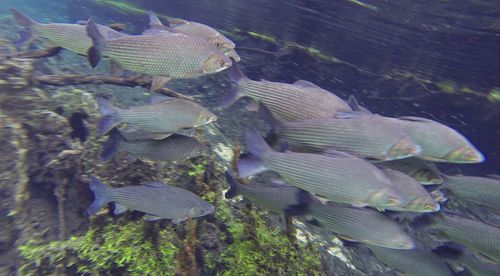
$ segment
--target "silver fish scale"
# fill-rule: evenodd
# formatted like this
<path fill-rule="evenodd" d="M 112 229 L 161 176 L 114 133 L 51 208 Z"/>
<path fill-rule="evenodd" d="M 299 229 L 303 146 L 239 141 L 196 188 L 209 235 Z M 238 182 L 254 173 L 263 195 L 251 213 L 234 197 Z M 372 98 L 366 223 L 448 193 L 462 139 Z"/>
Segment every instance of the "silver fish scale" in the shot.
<path fill-rule="evenodd" d="M 332 93 L 323 89 L 306 87 L 290 84 L 270 82 L 268 81 L 256 81 L 245 79 L 238 82 L 238 88 L 241 93 L 265 104 L 273 114 L 274 114 L 280 119 L 287 121 L 294 121 L 306 119 L 332 117 L 338 112 L 348 112 L 353 110 L 341 99 Z"/>
<path fill-rule="evenodd" d="M 291 205 L 299 204 L 297 197 L 300 190 L 294 187 L 271 187 L 259 186 L 259 187 L 243 185 L 244 184 L 238 184 L 238 188 L 241 192 L 240 193 L 252 201 L 265 208 L 276 213 L 282 213 L 285 208 Z"/>
<path fill-rule="evenodd" d="M 114 60 L 122 67 L 136 72 L 154 75 L 161 75 L 176 78 L 189 78 L 191 74 L 202 74 L 203 65 L 208 58 L 214 54 L 223 55 L 215 46 L 202 39 L 181 34 L 163 33 L 165 34 L 145 35 L 132 36 L 106 40 L 99 46 L 104 55 L 111 57 Z"/>
<path fill-rule="evenodd" d="M 419 276 L 423 275 L 430 276 L 451 276 L 452 274 L 450 270 L 447 266 L 437 255 L 420 249 L 406 250 L 400 250 L 375 246 L 369 246 L 370 250 L 373 252 L 377 259 L 393 269 L 399 270 L 409 276 Z"/>
<path fill-rule="evenodd" d="M 343 203 L 362 202 L 367 203 L 372 194 L 392 185 L 389 181 L 386 182 L 376 179 L 381 177 L 386 178 L 377 168 L 365 161 L 360 159 L 348 157 L 342 157 L 338 158 L 314 154 L 305 154 L 288 152 L 284 153 L 271 152 L 264 155 L 263 160 L 265 167 L 280 174 L 285 181 L 290 184 L 316 194 L 330 199 L 335 202 Z"/>
<path fill-rule="evenodd" d="M 460 175 L 456 176 L 445 176 L 442 187 L 451 191 L 456 196 L 461 199 L 474 202 L 483 205 L 499 210 L 500 210 L 500 179 L 495 179 L 483 177 L 463 176 Z"/>
<path fill-rule="evenodd" d="M 211 39 L 211 38 L 216 36 L 221 35 L 219 32 L 212 28 L 206 25 L 200 23 L 192 22 L 188 22 L 185 24 L 181 24 L 173 27 L 173 29 L 189 35 L 195 35 L 203 38 L 207 40 Z"/>
<path fill-rule="evenodd" d="M 201 148 L 203 145 L 194 138 L 186 137 L 183 136 L 179 137 L 169 137 L 163 140 L 152 140 L 124 141 L 120 143 L 120 149 L 124 150 L 133 154 L 138 157 L 146 158 L 151 160 L 160 161 L 181 161 L 189 157 L 194 157 L 196 150 Z"/>
<path fill-rule="evenodd" d="M 311 215 L 321 223 L 323 223 L 323 227 L 335 233 L 346 236 L 359 241 L 366 242 L 383 246 L 393 246 L 392 241 L 399 238 L 404 239 L 409 239 L 399 225 L 375 210 L 363 208 L 356 208 L 331 204 L 325 205 L 315 202 L 310 206 Z"/>
<path fill-rule="evenodd" d="M 283 128 L 280 132 L 280 137 L 292 142 L 315 150 L 334 149 L 347 152 L 362 157 L 373 157 L 383 159 L 387 159 L 387 154 L 391 147 L 408 137 L 402 128 L 395 124 L 384 119 L 381 116 L 373 115 L 360 116 L 362 117 L 343 119 L 332 118 L 324 119 L 315 119 L 296 122 L 291 122 L 285 123 Z"/>
<path fill-rule="evenodd" d="M 426 157 L 443 158 L 453 150 L 463 147 L 470 146 L 470 143 L 461 135 L 454 130 L 446 126 L 436 122 L 428 121 L 423 122 L 403 120 L 388 118 L 388 119 L 397 121 L 404 130 L 408 133 L 412 140 L 421 146 L 421 151 L 420 156 Z"/>
<path fill-rule="evenodd" d="M 435 202 L 431 195 L 427 191 L 418 181 L 405 174 L 401 172 L 386 168 L 382 170 L 389 178 L 394 185 L 399 188 L 400 191 L 405 195 L 406 201 L 402 203 L 403 206 L 409 203 L 413 200 L 417 198 L 425 198 L 426 202 L 430 204 L 434 204 Z M 405 210 L 404 206 L 401 210 Z M 395 210 L 392 207 L 391 210 Z"/>
<path fill-rule="evenodd" d="M 468 246 L 471 250 L 482 253 L 482 254 L 487 256 L 496 262 L 500 262 L 500 229 L 486 224 L 484 223 L 468 219 L 446 216 L 443 218 L 436 218 L 435 227 L 443 231 L 449 239 L 458 243 Z"/>
<path fill-rule="evenodd" d="M 187 217 L 189 209 L 199 205 L 201 199 L 187 190 L 171 186 L 164 188 L 159 188 L 144 186 L 129 186 L 127 187 L 115 188 L 111 189 L 111 200 L 123 205 L 132 210 L 135 210 L 160 217 L 169 219 Z"/>
<path fill-rule="evenodd" d="M 170 101 L 156 104 L 134 107 L 124 110 L 120 110 L 117 115 L 117 119 L 121 122 L 127 123 L 131 125 L 140 126 L 141 129 L 154 133 L 173 133 L 184 128 L 190 128 L 197 125 L 199 116 L 204 108 L 190 101 L 179 99 L 175 99 Z"/>
<path fill-rule="evenodd" d="M 83 55 L 87 55 L 87 51 L 92 45 L 91 39 L 87 36 L 86 29 L 86 25 L 70 24 L 36 24 L 34 28 L 37 34 L 49 40 L 53 43 L 63 48 L 74 52 Z"/>

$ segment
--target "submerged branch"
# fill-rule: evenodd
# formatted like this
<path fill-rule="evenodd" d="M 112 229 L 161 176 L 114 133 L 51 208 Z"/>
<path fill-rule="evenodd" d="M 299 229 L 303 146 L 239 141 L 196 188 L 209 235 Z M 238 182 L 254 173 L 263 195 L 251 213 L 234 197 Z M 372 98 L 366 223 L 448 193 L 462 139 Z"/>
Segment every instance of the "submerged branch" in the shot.
<path fill-rule="evenodd" d="M 70 85 L 93 84 L 111 84 L 131 87 L 140 86 L 145 88 L 149 88 L 151 84 L 151 79 L 145 76 L 121 77 L 94 75 L 72 74 L 67 74 L 65 75 L 34 75 L 32 78 L 32 82 L 36 84 L 62 86 Z M 189 100 L 193 100 L 192 96 L 186 96 L 167 88 L 164 87 L 154 91 L 168 96 Z"/>
<path fill-rule="evenodd" d="M 51 46 L 44 48 L 25 52 L 21 52 L 14 55 L 13 57 L 18 58 L 33 58 L 33 59 L 37 58 L 41 58 L 50 57 L 58 54 L 62 49 L 61 47 L 55 46 Z"/>

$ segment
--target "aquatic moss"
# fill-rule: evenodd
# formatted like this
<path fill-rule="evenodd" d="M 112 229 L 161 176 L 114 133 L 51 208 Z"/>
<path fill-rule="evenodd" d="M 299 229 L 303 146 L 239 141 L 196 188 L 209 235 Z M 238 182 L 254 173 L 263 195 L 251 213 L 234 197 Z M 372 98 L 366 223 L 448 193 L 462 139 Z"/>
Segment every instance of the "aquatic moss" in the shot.
<path fill-rule="evenodd" d="M 297 245 L 291 242 L 289 238 L 278 228 L 274 228 L 266 224 L 262 216 L 263 214 L 252 211 L 247 212 L 253 218 L 251 224 L 247 223 L 249 218 L 239 219 L 232 215 L 228 205 L 224 203 L 219 205 L 215 215 L 222 220 L 227 222 L 228 230 L 232 237 L 233 243 L 230 244 L 221 255 L 221 261 L 225 265 L 225 269 L 219 272 L 218 275 L 259 275 L 268 274 L 272 275 L 276 274 L 295 275 L 317 275 L 321 265 L 319 253 L 316 248 L 310 248 L 303 245 Z M 255 237 L 250 238 L 248 234 L 250 232 L 255 233 Z M 248 227 L 255 227 L 252 231 L 248 231 Z"/>
<path fill-rule="evenodd" d="M 495 88 L 491 90 L 490 90 L 487 97 L 489 101 L 494 102 L 500 102 L 500 88 Z"/>
<path fill-rule="evenodd" d="M 138 14 L 142 15 L 147 14 L 146 10 L 140 7 L 127 2 L 122 1 L 106 0 L 93 0 L 91 1 L 99 5 L 111 7 L 121 12 L 126 13 Z"/>
<path fill-rule="evenodd" d="M 436 86 L 441 90 L 447 93 L 455 93 L 456 91 L 456 84 L 452 82 L 448 81 L 444 81 L 436 83 Z"/>
<path fill-rule="evenodd" d="M 275 43 L 277 42 L 277 40 L 276 38 L 269 35 L 259 33 L 251 31 L 250 31 L 246 33 L 249 33 L 247 34 L 254 38 L 262 40 L 266 42 Z"/>
<path fill-rule="evenodd" d="M 207 165 L 207 161 L 205 159 L 202 163 L 193 165 L 188 171 L 188 175 L 194 177 L 202 175 L 205 173 L 205 166 Z"/>
<path fill-rule="evenodd" d="M 76 265 L 78 273 L 96 274 L 100 272 L 116 270 L 124 270 L 129 275 L 169 275 L 175 272 L 178 249 L 173 243 L 173 233 L 167 229 L 159 230 L 156 244 L 151 240 L 145 239 L 144 221 L 140 220 L 123 225 L 108 224 L 102 230 L 90 229 L 84 236 L 74 236 L 64 241 L 54 241 L 47 244 L 40 244 L 30 241 L 23 245 L 19 246 L 20 253 L 28 262 L 21 267 L 21 272 L 26 275 L 32 275 L 45 265 L 44 270 L 50 270 L 62 266 L 67 267 Z"/>

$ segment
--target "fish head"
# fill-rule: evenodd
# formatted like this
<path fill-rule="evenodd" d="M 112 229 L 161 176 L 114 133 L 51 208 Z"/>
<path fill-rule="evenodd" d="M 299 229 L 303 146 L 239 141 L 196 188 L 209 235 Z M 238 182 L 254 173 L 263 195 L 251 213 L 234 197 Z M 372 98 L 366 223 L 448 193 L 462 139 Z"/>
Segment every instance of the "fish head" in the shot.
<path fill-rule="evenodd" d="M 198 115 L 197 119 L 196 117 L 196 122 L 195 127 L 196 127 L 207 124 L 213 122 L 217 120 L 217 116 L 213 113 L 206 109 L 203 109 Z"/>
<path fill-rule="evenodd" d="M 191 217 L 200 217 L 211 214 L 214 212 L 214 206 L 209 203 L 203 200 L 196 205 L 190 209 L 188 211 L 188 216 Z"/>
<path fill-rule="evenodd" d="M 402 206 L 406 199 L 406 198 L 399 190 L 388 188 L 384 188 L 380 190 L 371 195 L 369 201 L 370 205 L 376 207 L 381 207 Z"/>
<path fill-rule="evenodd" d="M 203 67 L 203 73 L 208 74 L 216 73 L 224 70 L 232 66 L 232 62 L 230 58 L 220 52 L 218 53 L 213 54 L 204 62 Z"/>
<path fill-rule="evenodd" d="M 450 161 L 456 163 L 480 163 L 484 161 L 485 159 L 484 155 L 472 146 L 467 146 L 456 149 L 455 149 L 450 152 L 445 156 L 445 160 Z"/>
<path fill-rule="evenodd" d="M 224 36 L 222 35 L 216 35 L 209 39 L 209 42 L 216 46 L 217 48 L 222 50 L 227 49 L 234 49 L 235 47 L 235 43 Z"/>
<path fill-rule="evenodd" d="M 418 155 L 421 151 L 421 147 L 414 142 L 410 137 L 406 137 L 391 147 L 387 153 L 387 156 L 391 159 L 399 159 L 406 158 L 412 156 Z"/>
<path fill-rule="evenodd" d="M 434 201 L 432 197 L 426 196 L 419 196 L 410 201 L 410 203 L 405 207 L 407 208 L 414 211 L 421 212 L 436 212 L 440 210 L 440 206 L 438 202 Z"/>
<path fill-rule="evenodd" d="M 239 62 L 241 59 L 240 57 L 234 49 L 223 49 L 223 53 L 230 58 L 235 62 Z"/>
<path fill-rule="evenodd" d="M 427 169 L 421 169 L 412 173 L 411 176 L 418 181 L 423 184 L 441 184 L 443 181 L 442 177 L 434 171 Z"/>

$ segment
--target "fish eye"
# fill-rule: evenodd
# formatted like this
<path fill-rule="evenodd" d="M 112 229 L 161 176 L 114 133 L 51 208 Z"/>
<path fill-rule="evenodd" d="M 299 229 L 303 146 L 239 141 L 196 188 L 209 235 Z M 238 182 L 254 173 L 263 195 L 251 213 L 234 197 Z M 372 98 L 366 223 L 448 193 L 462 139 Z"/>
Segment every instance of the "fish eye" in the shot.
<path fill-rule="evenodd" d="M 216 42 L 215 45 L 217 48 L 221 48 L 222 46 L 222 44 L 220 42 Z"/>

